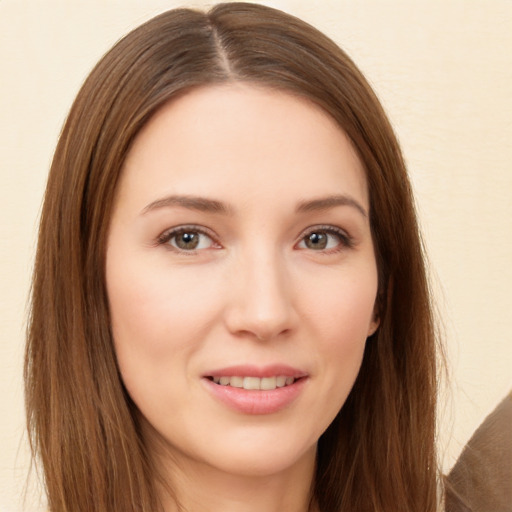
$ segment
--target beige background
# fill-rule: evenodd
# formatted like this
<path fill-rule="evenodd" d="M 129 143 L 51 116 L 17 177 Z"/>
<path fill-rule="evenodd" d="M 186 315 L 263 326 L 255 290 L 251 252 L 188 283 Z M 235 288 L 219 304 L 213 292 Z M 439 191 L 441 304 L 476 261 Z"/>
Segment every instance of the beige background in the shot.
<path fill-rule="evenodd" d="M 452 377 L 448 403 L 442 406 L 441 441 L 447 470 L 475 428 L 512 386 L 512 57 L 512 2 L 508 0 L 392 0 L 273 1 L 263 2 L 298 15 L 326 32 L 347 50 L 368 77 L 385 106 L 401 140 L 414 185 L 449 352 Z M 39 510 L 31 492 L 24 506 L 20 500 L 28 468 L 21 378 L 24 322 L 31 264 L 34 251 L 37 219 L 48 167 L 61 124 L 83 78 L 102 54 L 125 32 L 159 12 L 178 5 L 206 5 L 212 2 L 74 0 L 0 0 L 0 347 L 0 512 Z"/>

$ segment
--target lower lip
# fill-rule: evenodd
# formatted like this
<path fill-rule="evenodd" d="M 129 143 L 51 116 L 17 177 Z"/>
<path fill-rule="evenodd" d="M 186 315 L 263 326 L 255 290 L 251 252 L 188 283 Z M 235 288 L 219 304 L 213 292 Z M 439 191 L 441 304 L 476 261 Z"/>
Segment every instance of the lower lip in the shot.
<path fill-rule="evenodd" d="M 305 377 L 296 380 L 293 384 L 272 390 L 247 390 L 246 389 L 220 385 L 215 383 L 209 379 L 205 378 L 203 380 L 208 389 L 216 398 L 229 407 L 234 410 L 244 414 L 255 415 L 261 415 L 277 413 L 291 405 L 298 397 L 303 389 L 307 379 Z"/>

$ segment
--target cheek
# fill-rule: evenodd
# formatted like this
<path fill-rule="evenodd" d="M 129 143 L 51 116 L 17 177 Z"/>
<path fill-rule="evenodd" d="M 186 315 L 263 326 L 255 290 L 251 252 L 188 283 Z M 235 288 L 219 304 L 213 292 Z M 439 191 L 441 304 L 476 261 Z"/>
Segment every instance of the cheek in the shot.
<path fill-rule="evenodd" d="M 206 331 L 216 313 L 214 307 L 216 303 L 211 293 L 197 294 L 197 277 L 177 272 L 171 272 L 159 266 L 145 264 L 136 269 L 136 261 L 130 264 L 130 268 L 110 268 L 107 281 L 114 345 L 121 377 L 128 393 L 144 417 L 151 418 L 150 423 L 158 425 L 173 421 L 168 412 L 169 403 L 175 408 L 186 407 L 187 392 L 193 385 L 194 361 L 206 338 Z"/>
<path fill-rule="evenodd" d="M 118 345 L 138 345 L 146 352 L 152 353 L 156 356 L 163 355 L 166 351 L 178 349 L 182 346 L 189 346 L 189 340 L 197 338 L 201 330 L 215 314 L 215 294 L 204 286 L 205 281 L 192 272 L 171 272 L 163 267 L 160 272 L 154 266 L 146 264 L 142 268 L 118 269 L 111 269 L 107 277 L 109 303 L 115 340 Z"/>
<path fill-rule="evenodd" d="M 125 385 L 134 399 L 139 395 L 153 396 L 155 389 L 168 387 L 169 375 L 175 375 L 181 378 L 186 377 L 190 370 L 188 365 L 194 353 L 199 350 L 205 338 L 205 333 L 216 314 L 215 308 L 216 304 L 214 295 L 203 287 L 202 293 L 198 295 L 199 276 L 184 272 L 171 272 L 160 265 L 150 264 L 142 258 L 123 259 L 118 257 L 112 259 L 117 265 L 110 264 L 107 258 L 107 286 L 114 344 L 120 370 Z"/>
<path fill-rule="evenodd" d="M 331 415 L 335 415 L 343 404 L 350 391 L 359 372 L 370 327 L 373 325 L 375 299 L 377 291 L 376 271 L 370 266 L 366 271 L 331 279 L 324 290 L 317 290 L 309 304 L 310 329 L 315 330 L 317 343 L 316 354 L 318 359 L 317 366 L 325 387 L 323 395 L 330 398 L 328 405 Z"/>
<path fill-rule="evenodd" d="M 321 279 L 312 280 L 308 287 L 311 291 L 308 300 L 308 317 L 322 334 L 321 337 L 332 350 L 349 350 L 352 345 L 358 345 L 367 338 L 370 329 L 374 322 L 374 313 L 377 290 L 377 274 L 374 265 L 368 265 L 357 271 L 349 269 L 343 272 L 335 272 Z"/>

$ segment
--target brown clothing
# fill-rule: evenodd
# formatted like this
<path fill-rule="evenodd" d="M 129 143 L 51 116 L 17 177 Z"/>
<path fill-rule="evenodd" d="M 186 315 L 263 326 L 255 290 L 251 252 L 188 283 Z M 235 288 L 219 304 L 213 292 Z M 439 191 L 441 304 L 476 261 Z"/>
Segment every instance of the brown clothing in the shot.
<path fill-rule="evenodd" d="M 485 420 L 473 435 L 467 444 L 455 465 L 446 478 L 446 495 L 445 500 L 446 512 L 512 512 L 512 391 Z"/>

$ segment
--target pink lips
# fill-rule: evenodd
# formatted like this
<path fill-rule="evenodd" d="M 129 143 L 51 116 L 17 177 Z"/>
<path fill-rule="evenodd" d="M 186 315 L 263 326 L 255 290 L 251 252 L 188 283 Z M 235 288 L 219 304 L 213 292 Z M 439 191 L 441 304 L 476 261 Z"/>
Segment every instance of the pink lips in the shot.
<path fill-rule="evenodd" d="M 232 409 L 244 414 L 260 415 L 276 413 L 288 407 L 300 394 L 303 389 L 308 377 L 307 373 L 286 365 L 272 365 L 261 367 L 246 365 L 240 365 L 215 370 L 203 376 L 203 381 L 209 391 L 218 400 Z M 245 389 L 241 387 L 233 387 L 229 385 L 221 385 L 213 381 L 214 378 L 227 377 L 255 377 L 261 379 L 276 377 L 286 377 L 295 379 L 292 384 L 268 390 L 260 389 Z"/>

